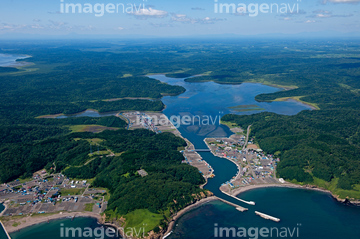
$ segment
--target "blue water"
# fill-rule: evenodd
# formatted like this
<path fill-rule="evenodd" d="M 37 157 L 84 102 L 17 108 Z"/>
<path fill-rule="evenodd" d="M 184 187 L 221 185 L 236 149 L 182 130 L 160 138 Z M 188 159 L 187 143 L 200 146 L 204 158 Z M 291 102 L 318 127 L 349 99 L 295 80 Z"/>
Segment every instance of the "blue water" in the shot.
<path fill-rule="evenodd" d="M 299 233 L 299 237 L 295 236 L 292 238 L 315 239 L 325 239 L 360 238 L 360 207 L 355 207 L 347 206 L 337 202 L 327 194 L 320 192 L 307 190 L 286 188 L 263 188 L 241 193 L 242 198 L 250 200 L 256 199 L 257 205 L 245 212 L 239 212 L 232 207 L 219 201 L 214 201 L 203 205 L 193 210 L 181 217 L 178 221 L 173 233 L 169 238 L 175 239 L 180 238 L 194 239 L 203 238 L 215 238 L 215 228 L 225 227 L 230 228 L 237 228 L 242 227 L 248 229 L 253 227 L 260 229 L 264 227 L 269 228 L 288 228 L 292 231 L 294 228 L 298 228 Z M 263 219 L 255 215 L 254 210 L 262 212 L 266 212 L 281 219 L 279 223 Z M 291 238 L 290 236 L 286 237 L 277 237 L 274 232 L 273 238 Z M 231 236 L 227 238 L 242 238 L 235 236 Z"/>
<path fill-rule="evenodd" d="M 24 59 L 30 57 L 28 56 L 21 55 L 9 54 L 1 54 L 0 52 L 0 67 L 17 66 L 23 65 L 25 63 L 21 62 L 16 62 L 17 59 Z"/>
<path fill-rule="evenodd" d="M 256 206 L 244 204 L 221 193 L 219 189 L 220 185 L 230 179 L 236 174 L 237 170 L 233 163 L 225 159 L 216 157 L 208 152 L 199 153 L 215 170 L 215 178 L 211 179 L 205 187 L 211 191 L 217 196 L 250 209 L 245 212 L 239 212 L 233 207 L 218 201 L 208 203 L 186 214 L 179 219 L 173 234 L 168 238 L 214 238 L 215 232 L 215 223 L 220 227 L 243 227 L 247 229 L 253 227 L 261 228 L 266 227 L 288 227 L 292 232 L 295 228 L 299 233 L 299 238 L 310 239 L 333 238 L 360 238 L 360 208 L 343 205 L 335 200 L 328 194 L 310 190 L 283 188 L 268 188 L 253 190 L 241 194 L 242 199 L 256 202 Z M 240 105 L 257 105 L 269 112 L 288 115 L 294 115 L 303 110 L 309 110 L 309 107 L 297 102 L 283 102 L 259 103 L 255 101 L 255 96 L 262 93 L 272 93 L 281 89 L 258 84 L 247 83 L 239 85 L 220 85 L 212 82 L 202 83 L 188 83 L 180 79 L 170 79 L 160 75 L 151 77 L 161 81 L 185 87 L 187 91 L 183 95 L 163 97 L 163 101 L 167 107 L 164 112 L 169 118 L 173 115 L 208 115 L 214 117 L 228 113 L 245 114 L 257 113 L 256 111 L 242 112 L 231 111 L 228 107 Z M 181 125 L 179 129 L 183 136 L 187 138 L 199 149 L 206 148 L 203 139 L 207 137 L 229 136 L 233 133 L 226 126 L 220 125 L 211 126 L 197 125 Z M 255 210 L 280 218 L 281 222 L 277 223 L 263 219 L 256 215 Z M 228 238 L 241 238 L 236 236 Z"/>
<path fill-rule="evenodd" d="M 179 85 L 185 88 L 186 92 L 178 96 L 168 96 L 163 98 L 163 102 L 167 106 L 164 112 L 169 118 L 174 115 L 208 116 L 215 120 L 228 113 L 241 114 L 254 114 L 262 111 L 254 111 L 240 112 L 232 111 L 229 107 L 241 105 L 257 105 L 269 112 L 288 115 L 293 115 L 298 113 L 303 110 L 310 110 L 309 106 L 293 101 L 265 103 L 267 102 L 256 102 L 255 97 L 260 94 L 276 92 L 282 90 L 277 88 L 255 83 L 246 83 L 238 85 L 223 85 L 212 82 L 198 83 L 189 83 L 181 79 L 168 78 L 163 75 L 154 75 L 150 77 L 172 85 Z M 219 189 L 220 185 L 235 176 L 237 169 L 232 162 L 216 157 L 209 152 L 203 152 L 199 154 L 214 168 L 216 177 L 210 180 L 205 188 L 208 189 L 216 195 L 234 203 L 238 203 L 238 201 L 221 193 Z M 206 149 L 207 147 L 204 142 L 204 138 L 209 137 L 227 137 L 233 134 L 226 125 L 220 125 L 218 120 L 216 124 L 206 125 L 197 124 L 193 125 L 181 125 L 179 130 L 183 136 L 192 142 L 197 149 Z"/>
<path fill-rule="evenodd" d="M 215 195 L 250 209 L 246 212 L 239 212 L 233 207 L 218 201 L 213 201 L 191 211 L 179 219 L 173 233 L 169 238 L 184 238 L 189 239 L 214 238 L 214 226 L 215 222 L 220 227 L 243 227 L 247 228 L 254 227 L 289 227 L 289 229 L 297 229 L 300 233 L 300 238 L 308 239 L 335 238 L 360 238 L 360 208 L 347 206 L 337 202 L 325 193 L 307 190 L 283 188 L 269 188 L 253 190 L 241 194 L 241 198 L 257 202 L 255 206 L 242 204 L 238 201 L 223 194 L 219 190 L 220 185 L 234 176 L 237 170 L 233 163 L 225 159 L 216 157 L 206 151 L 199 154 L 214 168 L 216 177 L 210 180 L 205 188 L 211 190 Z M 163 111 L 168 117 L 182 115 L 197 116 L 202 117 L 207 116 L 217 120 L 226 113 L 247 114 L 253 114 L 261 111 L 236 112 L 227 107 L 242 105 L 257 105 L 267 111 L 287 115 L 294 115 L 303 110 L 311 110 L 308 106 L 295 102 L 284 102 L 260 103 L 255 101 L 255 96 L 262 93 L 272 93 L 280 90 L 280 89 L 260 84 L 247 83 L 239 85 L 222 85 L 211 82 L 201 83 L 188 83 L 181 79 L 168 78 L 162 75 L 156 75 L 151 77 L 170 84 L 186 87 L 186 92 L 179 96 L 167 96 L 162 99 L 167 108 Z M 199 150 L 207 147 L 202 140 L 207 137 L 226 137 L 232 134 L 228 127 L 218 123 L 211 125 L 201 125 L 197 123 L 189 125 L 180 125 L 179 130 L 184 137 L 189 139 Z M 25 229 L 21 232 L 11 234 L 15 238 L 58 238 L 59 221 L 49 223 Z M 265 220 L 254 214 L 255 209 L 282 219 L 280 223 Z M 92 111 L 88 111 L 73 116 L 78 117 L 83 116 L 96 117 L 114 115 L 114 113 L 102 114 Z M 83 226 L 92 223 L 87 221 L 81 222 L 73 221 L 72 226 Z M 43 236 L 35 235 L 40 232 Z M 64 221 L 70 224 L 70 220 Z"/>

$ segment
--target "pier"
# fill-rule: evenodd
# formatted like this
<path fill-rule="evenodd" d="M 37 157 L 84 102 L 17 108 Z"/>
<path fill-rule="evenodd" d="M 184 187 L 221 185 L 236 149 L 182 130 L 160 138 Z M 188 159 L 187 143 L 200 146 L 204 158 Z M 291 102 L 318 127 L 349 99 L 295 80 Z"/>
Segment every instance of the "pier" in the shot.
<path fill-rule="evenodd" d="M 248 210 L 248 208 L 245 208 L 233 203 L 220 198 L 218 198 L 219 200 L 223 202 L 236 208 L 236 210 L 243 212 Z"/>
<path fill-rule="evenodd" d="M 171 231 L 168 233 L 163 237 L 161 238 L 164 239 L 168 237 L 172 234 L 173 231 Z"/>
<path fill-rule="evenodd" d="M 223 191 L 222 190 L 223 193 L 237 200 L 250 205 L 255 205 L 255 202 L 251 201 L 246 201 L 239 198 L 235 196 L 229 194 Z"/>
<path fill-rule="evenodd" d="M 3 229 L 7 236 L 7 239 L 11 239 L 11 238 L 6 229 L 2 222 L 0 220 L 0 223 Z"/>
<path fill-rule="evenodd" d="M 277 222 L 280 222 L 280 219 L 275 217 L 273 217 L 269 215 L 256 211 L 255 210 L 255 214 L 265 219 L 270 220 Z"/>

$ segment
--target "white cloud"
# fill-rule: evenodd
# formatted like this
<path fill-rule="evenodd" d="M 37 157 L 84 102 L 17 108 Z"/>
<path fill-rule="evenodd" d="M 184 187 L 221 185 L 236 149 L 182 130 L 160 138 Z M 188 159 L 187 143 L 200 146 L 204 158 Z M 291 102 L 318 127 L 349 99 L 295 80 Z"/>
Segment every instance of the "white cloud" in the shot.
<path fill-rule="evenodd" d="M 202 18 L 193 18 L 186 16 L 188 15 L 182 14 L 172 14 L 172 16 L 171 20 L 175 22 L 187 23 L 190 24 L 213 24 L 218 21 L 223 21 L 227 19 L 217 18 L 212 18 L 208 17 Z"/>
<path fill-rule="evenodd" d="M 311 18 L 325 18 L 342 17 L 352 17 L 353 15 L 354 14 L 340 15 L 336 15 L 332 14 L 332 12 L 325 10 L 316 10 L 312 12 L 313 14 L 306 17 Z"/>
<path fill-rule="evenodd" d="M 323 0 L 322 3 L 323 4 L 327 4 L 328 2 L 330 3 L 334 3 L 338 4 L 342 3 L 349 4 L 360 3 L 360 0 Z"/>
<path fill-rule="evenodd" d="M 168 12 L 162 10 L 158 10 L 151 8 L 142 8 L 130 14 L 140 18 L 148 18 L 150 17 L 155 18 L 162 18 L 168 16 Z"/>

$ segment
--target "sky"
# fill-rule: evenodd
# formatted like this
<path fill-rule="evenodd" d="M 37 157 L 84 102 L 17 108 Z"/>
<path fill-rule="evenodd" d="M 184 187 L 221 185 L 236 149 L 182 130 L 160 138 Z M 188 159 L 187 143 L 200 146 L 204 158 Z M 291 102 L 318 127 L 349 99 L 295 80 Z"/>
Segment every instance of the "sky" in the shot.
<path fill-rule="evenodd" d="M 350 33 L 360 35 L 360 0 L 223 0 L 181 0 L 177 1 L 171 0 L 1 0 L 0 17 L 0 37 L 30 35 L 36 36 L 97 35 L 113 35 L 120 36 L 139 35 L 163 37 L 221 35 L 244 35 L 249 36 L 256 35 L 285 34 L 289 35 L 305 33 L 316 34 L 346 34 Z"/>

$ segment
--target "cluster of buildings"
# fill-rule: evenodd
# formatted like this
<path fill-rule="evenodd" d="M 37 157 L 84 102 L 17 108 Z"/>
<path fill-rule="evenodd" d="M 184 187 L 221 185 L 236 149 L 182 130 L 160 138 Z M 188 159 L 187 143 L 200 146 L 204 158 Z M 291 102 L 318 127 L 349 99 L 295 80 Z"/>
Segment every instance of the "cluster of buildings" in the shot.
<path fill-rule="evenodd" d="M 35 175 L 30 181 L 22 182 L 20 180 L 16 180 L 7 184 L 0 185 L 0 202 L 3 202 L 6 206 L 6 210 L 2 213 L 3 216 L 22 215 L 37 213 L 45 213 L 61 211 L 81 211 L 85 209 L 85 204 L 90 203 L 99 204 L 103 203 L 103 197 L 95 199 L 91 196 L 87 190 L 89 185 L 86 181 L 71 181 L 62 174 L 50 175 L 42 174 L 43 173 Z"/>
<path fill-rule="evenodd" d="M 209 138 L 205 140 L 212 153 L 216 156 L 225 158 L 234 162 L 238 167 L 237 174 L 230 180 L 222 184 L 221 188 L 223 191 L 227 191 L 248 185 L 267 184 L 272 184 L 281 183 L 276 178 L 276 169 L 279 158 L 273 157 L 275 155 L 265 154 L 257 145 L 253 144 L 253 139 L 246 143 L 245 136 L 239 135 L 235 135 L 228 138 Z"/>

